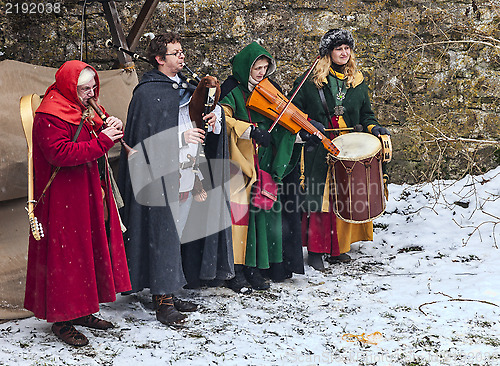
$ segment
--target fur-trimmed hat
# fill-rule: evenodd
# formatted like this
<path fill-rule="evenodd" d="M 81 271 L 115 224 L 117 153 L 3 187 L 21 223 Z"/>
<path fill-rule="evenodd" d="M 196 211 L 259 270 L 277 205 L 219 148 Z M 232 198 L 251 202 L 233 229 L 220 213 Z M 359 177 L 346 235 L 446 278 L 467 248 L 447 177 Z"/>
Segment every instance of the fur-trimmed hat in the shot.
<path fill-rule="evenodd" d="M 321 57 L 329 54 L 335 48 L 339 46 L 344 44 L 348 45 L 352 49 L 354 49 L 355 43 L 354 39 L 352 35 L 349 31 L 342 29 L 330 29 L 321 39 L 319 45 L 319 52 Z"/>

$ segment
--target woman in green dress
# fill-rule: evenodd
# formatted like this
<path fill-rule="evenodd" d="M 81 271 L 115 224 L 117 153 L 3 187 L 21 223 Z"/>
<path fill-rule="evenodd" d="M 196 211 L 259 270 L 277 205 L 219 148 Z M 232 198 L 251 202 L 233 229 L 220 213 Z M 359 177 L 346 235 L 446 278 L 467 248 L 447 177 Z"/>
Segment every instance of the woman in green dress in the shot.
<path fill-rule="evenodd" d="M 247 285 L 245 278 L 254 289 L 265 289 L 270 287 L 261 275 L 260 269 L 269 269 L 283 263 L 282 208 L 279 198 L 274 204 L 271 210 L 265 211 L 252 205 L 251 200 L 252 189 L 257 177 L 255 163 L 257 157 L 261 169 L 271 174 L 274 181 L 280 184 L 298 162 L 300 148 L 295 146 L 296 136 L 279 124 L 269 134 L 268 130 L 273 121 L 261 114 L 246 107 L 246 102 L 256 85 L 276 70 L 276 63 L 268 51 L 253 41 L 231 59 L 232 74 L 222 85 L 221 103 L 225 111 L 227 131 L 229 138 L 229 153 L 234 166 L 242 171 L 242 181 L 233 178 L 230 183 L 231 197 L 233 247 L 236 276 L 227 286 L 238 292 Z M 300 256 L 300 265 L 290 270 L 294 272 L 303 273 L 303 262 L 299 235 L 297 256 Z"/>

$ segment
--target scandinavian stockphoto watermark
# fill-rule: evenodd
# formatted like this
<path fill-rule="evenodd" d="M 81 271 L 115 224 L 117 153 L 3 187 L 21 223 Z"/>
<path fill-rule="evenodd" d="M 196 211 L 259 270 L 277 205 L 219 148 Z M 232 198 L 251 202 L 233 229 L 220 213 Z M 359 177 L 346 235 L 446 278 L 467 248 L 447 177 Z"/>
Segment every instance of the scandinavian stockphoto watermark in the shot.
<path fill-rule="evenodd" d="M 431 352 L 420 350 L 413 352 L 395 352 L 388 354 L 381 350 L 354 351 L 354 350 L 347 351 L 343 350 L 331 351 L 326 350 L 322 353 L 302 352 L 288 351 L 281 359 L 286 362 L 296 365 L 335 365 L 356 362 L 366 364 L 386 365 L 407 364 L 425 365 L 430 364 L 476 364 L 478 365 L 496 361 L 500 358 L 500 352 L 493 351 L 489 352 L 477 351 L 461 352 L 458 350 L 452 350 L 445 352 Z"/>
<path fill-rule="evenodd" d="M 218 232 L 231 226 L 231 222 L 239 222 L 250 214 L 250 210 L 254 213 L 262 210 L 251 204 L 245 209 L 231 211 L 230 200 L 231 188 L 237 187 L 240 193 L 245 191 L 249 182 L 236 163 L 227 159 L 205 159 L 202 154 L 196 158 L 196 164 L 187 167 L 179 163 L 179 137 L 177 128 L 173 127 L 149 137 L 133 147 L 137 152 L 129 156 L 128 160 L 130 177 L 135 199 L 141 205 L 151 207 L 168 207 L 176 223 L 184 220 L 184 222 L 177 227 L 183 242 L 199 239 Z M 330 206 L 330 210 L 341 212 L 347 209 L 351 212 L 365 212 L 369 203 L 365 198 L 375 194 L 381 195 L 381 184 L 365 184 L 358 182 L 351 182 L 347 184 L 331 184 L 327 187 L 341 197 L 349 197 L 348 202 L 344 199 L 335 199 Z M 179 195 L 179 183 L 181 169 L 191 169 L 204 172 L 203 183 L 207 196 L 207 202 L 189 211 L 189 220 L 198 224 L 185 226 L 185 217 Z M 290 213 L 297 212 L 321 212 L 323 208 L 317 200 L 304 200 L 304 192 L 297 182 L 293 184 L 278 184 L 278 197 L 287 197 L 283 202 L 278 199 L 269 211 Z M 321 194 L 327 188 L 324 182 L 317 183 L 306 179 L 307 194 Z M 250 204 L 255 196 L 250 195 Z M 183 227 L 190 228 L 183 232 Z"/>
<path fill-rule="evenodd" d="M 178 154 L 178 128 L 172 128 L 149 137 L 133 147 L 137 152 L 129 156 L 128 163 L 131 182 L 136 202 L 144 206 L 155 207 L 168 207 L 176 224 L 183 220 L 183 215 L 180 203 L 179 189 L 180 169 L 179 159 L 171 154 Z M 204 188 L 207 194 L 207 199 L 204 205 L 197 205 L 195 210 L 190 210 L 188 220 L 197 225 L 188 225 L 189 230 L 182 230 L 185 223 L 178 226 L 178 234 L 182 242 L 188 242 L 214 234 L 231 226 L 231 215 L 229 203 L 230 188 L 230 180 L 223 181 L 223 171 L 228 169 L 229 160 L 219 159 L 206 160 L 199 157 L 200 162 L 189 168 L 203 170 L 210 173 L 205 176 Z M 231 179 L 239 179 L 237 175 Z"/>

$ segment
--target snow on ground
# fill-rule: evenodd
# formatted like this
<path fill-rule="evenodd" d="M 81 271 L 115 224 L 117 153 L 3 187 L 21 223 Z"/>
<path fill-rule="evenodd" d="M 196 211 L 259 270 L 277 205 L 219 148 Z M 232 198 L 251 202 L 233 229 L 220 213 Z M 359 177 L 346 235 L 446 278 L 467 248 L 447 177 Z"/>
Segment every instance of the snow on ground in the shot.
<path fill-rule="evenodd" d="M 188 321 L 183 328 L 165 327 L 155 320 L 148 291 L 132 296 L 118 296 L 117 302 L 101 306 L 101 316 L 116 323 L 117 328 L 107 331 L 81 329 L 89 337 L 90 345 L 79 349 L 64 345 L 52 334 L 48 323 L 32 318 L 0 324 L 0 365 L 281 365 L 500 365 L 500 250 L 500 235 L 494 226 L 500 222 L 500 167 L 482 176 L 465 178 L 458 182 L 444 181 L 415 186 L 390 185 L 391 194 L 385 214 L 375 221 L 374 241 L 354 244 L 351 251 L 354 261 L 348 264 L 330 265 L 323 274 L 306 266 L 306 275 L 297 275 L 283 283 L 274 283 L 268 292 L 255 292 L 249 296 L 235 294 L 227 288 L 192 290 L 182 293 L 201 304 L 201 311 L 189 315 Z M 353 336 L 363 334 L 375 344 L 364 343 Z"/>

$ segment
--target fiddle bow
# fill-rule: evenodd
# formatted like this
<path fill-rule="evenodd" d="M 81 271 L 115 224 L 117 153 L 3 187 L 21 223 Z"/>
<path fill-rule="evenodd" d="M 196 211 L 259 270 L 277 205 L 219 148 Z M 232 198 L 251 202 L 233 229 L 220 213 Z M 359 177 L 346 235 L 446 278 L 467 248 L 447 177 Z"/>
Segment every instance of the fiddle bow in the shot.
<path fill-rule="evenodd" d="M 281 113 L 276 118 L 271 126 L 268 131 L 270 133 L 275 126 L 279 121 L 289 106 L 292 102 L 294 98 L 312 71 L 319 61 L 320 60 L 320 56 L 318 55 L 313 63 L 302 80 L 301 82 L 296 89 L 293 94 L 287 102 Z"/>

